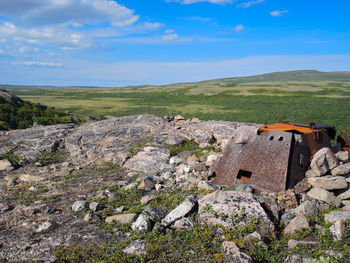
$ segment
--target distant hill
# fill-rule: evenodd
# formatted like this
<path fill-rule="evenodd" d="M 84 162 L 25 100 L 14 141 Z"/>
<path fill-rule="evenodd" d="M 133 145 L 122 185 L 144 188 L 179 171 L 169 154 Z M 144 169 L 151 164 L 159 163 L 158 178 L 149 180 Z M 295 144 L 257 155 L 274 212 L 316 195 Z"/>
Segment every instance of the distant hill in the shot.
<path fill-rule="evenodd" d="M 260 82 L 310 82 L 327 81 L 346 82 L 350 82 L 350 71 L 328 72 L 324 72 L 313 70 L 300 70 L 296 71 L 277 72 L 258 75 L 245 77 L 240 77 L 226 78 L 204 81 L 205 82 L 227 82 L 231 83 Z"/>
<path fill-rule="evenodd" d="M 194 82 L 190 84 L 200 83 L 215 83 L 219 82 L 234 83 L 265 82 L 319 82 L 323 81 L 330 82 L 350 82 L 350 71 L 328 72 L 324 72 L 313 70 L 298 70 L 296 71 L 274 72 L 265 74 L 242 77 L 223 78 L 219 79 L 207 80 L 198 82 Z M 17 90 L 41 90 L 64 89 L 68 89 L 87 88 L 91 89 L 98 88 L 105 88 L 107 87 L 87 86 L 60 86 L 38 85 L 39 86 L 31 85 L 0 85 L 0 89 Z M 130 85 L 122 88 L 146 88 L 151 86 L 155 87 L 157 85 L 140 85 L 134 86 Z M 164 87 L 175 85 L 182 85 L 190 83 L 182 83 L 177 83 L 166 85 L 160 85 Z"/>

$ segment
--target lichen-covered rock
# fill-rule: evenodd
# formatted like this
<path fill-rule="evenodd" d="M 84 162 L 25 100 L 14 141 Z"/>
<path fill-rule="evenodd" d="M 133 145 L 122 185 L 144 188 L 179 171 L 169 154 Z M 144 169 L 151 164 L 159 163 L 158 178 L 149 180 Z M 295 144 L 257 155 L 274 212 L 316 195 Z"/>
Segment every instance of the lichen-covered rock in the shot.
<path fill-rule="evenodd" d="M 198 214 L 200 222 L 207 224 L 211 224 L 215 225 L 219 224 L 226 228 L 235 227 L 237 224 L 242 225 L 246 225 L 250 224 L 249 219 L 254 217 L 259 223 L 259 227 L 262 232 L 272 232 L 274 228 L 272 223 L 258 201 L 249 193 L 230 191 L 216 191 L 199 199 L 198 203 L 199 205 L 199 209 Z"/>
<path fill-rule="evenodd" d="M 82 200 L 81 200 L 74 202 L 72 206 L 72 210 L 75 212 L 79 212 L 83 210 L 87 207 L 87 202 Z"/>
<path fill-rule="evenodd" d="M 137 239 L 128 245 L 123 251 L 125 253 L 129 255 L 140 256 L 146 254 L 146 246 L 147 242 L 143 240 L 139 239 Z"/>
<path fill-rule="evenodd" d="M 133 230 L 138 231 L 142 233 L 144 233 L 148 232 L 151 228 L 151 223 L 149 219 L 146 215 L 142 214 L 140 214 L 136 220 L 136 221 L 132 223 L 131 227 Z"/>
<path fill-rule="evenodd" d="M 154 207 L 149 206 L 145 208 L 144 213 L 151 221 L 155 222 L 159 222 L 166 216 L 168 212 L 168 208 L 164 206 Z"/>
<path fill-rule="evenodd" d="M 193 225 L 189 219 L 184 217 L 183 217 L 174 222 L 171 226 L 171 228 L 177 230 L 181 230 L 192 231 L 193 227 Z"/>

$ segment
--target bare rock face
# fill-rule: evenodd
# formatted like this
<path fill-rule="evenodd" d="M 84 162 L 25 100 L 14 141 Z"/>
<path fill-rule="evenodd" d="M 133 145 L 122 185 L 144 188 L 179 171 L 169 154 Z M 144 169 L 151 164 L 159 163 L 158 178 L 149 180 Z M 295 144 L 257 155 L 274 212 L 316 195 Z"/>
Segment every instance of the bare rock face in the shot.
<path fill-rule="evenodd" d="M 228 262 L 243 263 L 253 263 L 253 261 L 251 257 L 244 253 L 239 250 L 239 249 L 234 242 L 230 241 L 225 241 L 222 243 L 224 255 L 223 258 L 223 262 L 230 263 Z"/>
<path fill-rule="evenodd" d="M 19 164 L 21 165 L 32 162 L 36 159 L 37 156 L 40 152 L 45 151 L 52 152 L 50 151 L 56 150 L 61 147 L 64 140 L 67 135 L 71 133 L 76 126 L 72 124 L 62 124 L 64 125 L 41 126 L 37 126 L 30 128 L 22 130 L 0 131 L 0 155 L 6 154 L 11 151 L 13 155 L 19 157 Z"/>
<path fill-rule="evenodd" d="M 72 157 L 82 161 L 88 160 L 92 161 L 101 160 L 112 161 L 121 164 L 125 161 L 120 158 L 121 153 L 127 154 L 130 151 L 135 150 L 135 145 L 144 145 L 150 143 L 157 145 L 176 144 L 183 142 L 184 138 L 174 132 L 169 123 L 161 117 L 152 115 L 138 115 L 118 118 L 116 117 L 111 117 L 105 120 L 86 124 L 79 127 L 66 139 L 66 145 L 69 150 Z"/>
<path fill-rule="evenodd" d="M 339 166 L 339 162 L 338 160 L 330 149 L 326 147 L 324 147 L 315 153 L 311 162 L 310 166 L 316 175 L 317 176 L 321 176 L 325 174 L 329 171 L 338 166 Z"/>
<path fill-rule="evenodd" d="M 0 103 L 6 102 L 12 104 L 12 105 L 17 104 L 22 104 L 23 102 L 20 98 L 10 93 L 6 90 L 2 89 L 0 89 Z"/>
<path fill-rule="evenodd" d="M 261 230 L 265 230 L 268 232 L 273 231 L 274 227 L 272 223 L 258 201 L 250 193 L 230 191 L 216 191 L 199 199 L 198 203 L 199 205 L 199 212 L 198 210 L 199 219 L 202 223 L 215 225 L 220 224 L 224 227 L 230 228 L 231 227 L 235 227 L 237 224 L 242 225 L 249 225 L 249 218 L 255 218 L 259 223 Z"/>
<path fill-rule="evenodd" d="M 125 167 L 131 170 L 132 170 L 145 173 L 155 173 L 160 172 L 166 168 L 170 157 L 170 154 L 168 150 L 160 148 L 152 147 L 145 147 L 144 150 L 133 157 L 126 162 Z"/>

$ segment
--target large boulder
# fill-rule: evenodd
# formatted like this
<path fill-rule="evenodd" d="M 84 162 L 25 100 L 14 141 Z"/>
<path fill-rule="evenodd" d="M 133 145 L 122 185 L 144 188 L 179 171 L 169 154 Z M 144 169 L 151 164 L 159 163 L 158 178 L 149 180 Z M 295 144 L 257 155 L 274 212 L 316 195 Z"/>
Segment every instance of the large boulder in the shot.
<path fill-rule="evenodd" d="M 240 225 L 247 225 L 251 223 L 250 220 L 253 218 L 258 221 L 260 230 L 270 232 L 272 232 L 274 228 L 273 224 L 270 220 L 258 201 L 253 196 L 251 193 L 231 191 L 216 191 L 199 199 L 198 203 L 199 205 L 199 211 L 198 213 L 200 222 L 207 224 L 220 225 L 227 228 L 232 228 L 239 224 Z"/>
<path fill-rule="evenodd" d="M 338 160 L 333 153 L 328 147 L 324 147 L 315 153 L 312 159 L 310 166 L 316 175 L 317 176 L 321 176 L 325 174 L 337 166 L 339 166 L 339 162 Z"/>

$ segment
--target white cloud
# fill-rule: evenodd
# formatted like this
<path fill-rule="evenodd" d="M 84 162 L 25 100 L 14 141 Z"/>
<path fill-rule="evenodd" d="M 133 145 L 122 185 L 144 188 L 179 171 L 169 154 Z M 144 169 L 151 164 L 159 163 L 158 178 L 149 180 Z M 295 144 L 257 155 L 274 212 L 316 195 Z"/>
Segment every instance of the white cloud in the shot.
<path fill-rule="evenodd" d="M 30 61 L 27 61 L 23 62 L 18 62 L 14 64 L 18 64 L 28 66 L 35 66 L 52 67 L 61 67 L 62 65 L 62 63 L 46 62 Z"/>
<path fill-rule="evenodd" d="M 276 11 L 271 11 L 270 14 L 272 16 L 277 17 L 281 16 L 286 13 L 288 13 L 288 10 L 281 10 L 283 11 L 279 10 L 274 10 Z"/>
<path fill-rule="evenodd" d="M 250 1 L 244 2 L 238 5 L 237 6 L 237 7 L 248 8 L 254 5 L 255 5 L 265 2 L 265 0 L 254 0 Z"/>
<path fill-rule="evenodd" d="M 170 34 L 170 33 L 174 33 L 174 30 L 171 30 L 169 29 L 165 31 L 165 33 Z"/>
<path fill-rule="evenodd" d="M 235 28 L 234 26 L 234 31 L 236 32 L 240 32 L 246 29 L 245 28 L 241 23 L 239 26 L 238 24 Z"/>
<path fill-rule="evenodd" d="M 166 41 L 175 41 L 179 40 L 179 38 L 178 34 L 174 33 L 170 33 L 172 34 L 167 34 L 162 36 L 162 39 Z"/>
<path fill-rule="evenodd" d="M 232 3 L 238 0 L 166 0 L 166 2 L 179 2 L 183 4 L 192 4 L 202 2 L 207 2 L 215 4 L 225 4 Z"/>
<path fill-rule="evenodd" d="M 189 17 L 185 19 L 191 21 L 206 22 L 210 22 L 214 20 L 212 18 L 202 17 Z"/>
<path fill-rule="evenodd" d="M 161 27 L 166 26 L 164 24 L 156 22 L 154 23 L 148 22 L 144 22 L 144 23 L 139 25 L 140 30 L 141 29 L 145 29 L 152 30 L 157 29 Z"/>
<path fill-rule="evenodd" d="M 120 27 L 129 26 L 135 23 L 139 18 L 139 16 L 135 15 L 133 10 L 127 8 L 111 0 L 15 0 L 0 0 L 0 15 L 7 16 L 14 16 L 33 23 L 46 25 L 53 24 L 72 23 L 72 25 L 87 24 L 92 24 L 104 22 L 109 22 L 111 25 Z"/>

